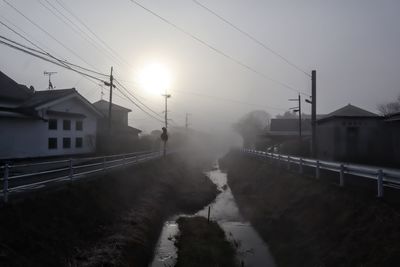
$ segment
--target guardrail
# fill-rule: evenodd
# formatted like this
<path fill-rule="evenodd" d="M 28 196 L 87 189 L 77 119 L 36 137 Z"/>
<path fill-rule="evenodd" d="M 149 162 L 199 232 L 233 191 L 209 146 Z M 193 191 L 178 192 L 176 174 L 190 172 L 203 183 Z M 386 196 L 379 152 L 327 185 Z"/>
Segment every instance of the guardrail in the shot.
<path fill-rule="evenodd" d="M 6 164 L 0 167 L 0 171 L 3 175 L 0 179 L 2 186 L 1 195 L 4 202 L 7 203 L 9 199 L 9 194 L 28 191 L 38 189 L 50 184 L 80 179 L 91 174 L 129 165 L 136 164 L 163 157 L 161 151 L 141 151 L 139 152 L 95 157 L 73 158 L 64 160 L 48 161 L 24 164 Z M 168 154 L 172 153 L 171 150 Z"/>
<path fill-rule="evenodd" d="M 277 161 L 279 165 L 282 163 L 286 163 L 287 168 L 290 169 L 294 165 L 298 166 L 298 172 L 303 174 L 303 167 L 305 166 L 315 168 L 315 176 L 318 180 L 320 177 L 320 170 L 327 170 L 339 173 L 339 185 L 344 187 L 345 181 L 345 174 L 348 174 L 365 178 L 376 180 L 377 184 L 377 197 L 383 197 L 384 191 L 384 186 L 400 189 L 400 170 L 368 166 L 364 165 L 351 164 L 305 158 L 262 151 L 255 150 L 243 149 L 242 152 L 247 154 L 266 159 L 268 158 Z"/>

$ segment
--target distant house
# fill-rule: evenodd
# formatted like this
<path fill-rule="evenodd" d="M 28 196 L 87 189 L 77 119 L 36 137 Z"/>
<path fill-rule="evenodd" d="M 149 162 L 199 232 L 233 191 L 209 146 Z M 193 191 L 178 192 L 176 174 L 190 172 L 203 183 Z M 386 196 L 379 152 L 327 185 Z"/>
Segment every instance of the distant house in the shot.
<path fill-rule="evenodd" d="M 73 88 L 72 89 L 37 91 L 17 83 L 0 71 L 0 158 L 5 159 L 15 158 L 42 157 L 75 154 L 83 154 L 95 152 L 96 148 L 97 119 L 103 115 Z"/>
<path fill-rule="evenodd" d="M 349 104 L 329 114 L 323 118 L 317 121 L 317 144 L 318 158 L 350 162 L 356 162 L 376 164 L 390 164 L 399 160 L 398 152 L 399 144 L 399 123 L 394 122 L 400 119 L 395 115 L 391 118 L 386 118 L 360 108 Z M 397 151 L 393 148 L 397 145 Z"/>
<path fill-rule="evenodd" d="M 99 125 L 98 130 L 98 144 L 100 149 L 104 151 L 111 152 L 118 152 L 131 151 L 135 146 L 139 137 L 141 130 L 135 128 L 128 125 L 128 114 L 131 110 L 113 103 L 112 105 L 111 122 L 111 130 L 109 123 L 109 101 L 101 100 L 94 103 L 93 102 L 93 106 L 103 114 L 103 117 L 99 118 L 98 125 Z"/>

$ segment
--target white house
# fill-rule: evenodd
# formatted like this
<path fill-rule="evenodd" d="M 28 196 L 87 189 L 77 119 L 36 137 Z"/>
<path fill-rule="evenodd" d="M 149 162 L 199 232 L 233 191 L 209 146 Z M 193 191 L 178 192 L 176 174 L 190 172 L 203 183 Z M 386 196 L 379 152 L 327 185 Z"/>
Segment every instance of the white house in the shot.
<path fill-rule="evenodd" d="M 97 109 L 74 89 L 35 91 L 31 88 L 18 84 L 4 74 L 0 72 L 0 159 L 42 157 L 75 154 L 83 154 L 95 152 L 96 146 L 97 119 L 103 115 Z"/>

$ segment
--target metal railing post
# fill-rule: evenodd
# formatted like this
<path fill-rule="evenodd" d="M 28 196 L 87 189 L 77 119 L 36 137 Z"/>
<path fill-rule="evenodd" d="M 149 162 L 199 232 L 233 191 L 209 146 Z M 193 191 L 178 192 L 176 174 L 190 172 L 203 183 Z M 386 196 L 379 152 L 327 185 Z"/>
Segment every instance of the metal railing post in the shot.
<path fill-rule="evenodd" d="M 74 175 L 73 164 L 72 158 L 70 158 L 69 163 L 69 179 L 72 180 Z"/>
<path fill-rule="evenodd" d="M 4 169 L 3 186 L 3 199 L 6 204 L 8 201 L 8 185 L 9 171 L 9 167 L 8 163 L 6 163 Z"/>
<path fill-rule="evenodd" d="M 278 168 L 280 168 L 281 161 L 280 163 L 281 159 L 281 156 L 279 152 L 278 157 L 277 165 L 278 163 Z"/>
<path fill-rule="evenodd" d="M 377 191 L 378 195 L 377 196 L 378 198 L 382 198 L 383 196 L 383 172 L 380 168 L 378 171 L 377 178 Z"/>
<path fill-rule="evenodd" d="M 123 164 L 125 167 L 126 163 L 126 157 L 124 153 L 123 158 Z"/>
<path fill-rule="evenodd" d="M 301 157 L 299 160 L 299 173 L 302 174 L 303 174 L 303 160 Z"/>
<path fill-rule="evenodd" d="M 287 170 L 290 170 L 290 156 L 287 156 Z"/>
<path fill-rule="evenodd" d="M 340 166 L 340 179 L 339 184 L 342 188 L 344 185 L 344 166 L 342 163 Z"/>
<path fill-rule="evenodd" d="M 320 163 L 318 159 L 316 162 L 316 178 L 319 179 L 320 177 Z"/>
<path fill-rule="evenodd" d="M 107 170 L 106 169 L 106 156 L 104 156 L 103 159 L 103 171 Z"/>

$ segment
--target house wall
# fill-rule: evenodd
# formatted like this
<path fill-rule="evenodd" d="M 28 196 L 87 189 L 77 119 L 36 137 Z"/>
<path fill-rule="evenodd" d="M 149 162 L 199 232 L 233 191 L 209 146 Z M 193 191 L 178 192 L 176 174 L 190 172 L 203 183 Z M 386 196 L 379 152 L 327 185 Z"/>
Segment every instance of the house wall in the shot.
<path fill-rule="evenodd" d="M 86 118 L 79 119 L 66 116 L 44 116 L 45 119 L 57 119 L 58 125 L 57 130 L 49 130 L 47 121 L 36 119 L 0 118 L 0 158 L 14 158 L 41 157 L 74 154 L 82 154 L 95 152 L 96 148 L 96 141 L 97 119 L 96 115 L 87 107 L 82 102 L 75 98 L 72 98 L 44 109 L 40 110 L 39 114 L 46 114 L 46 110 L 60 111 L 65 112 L 80 113 L 86 115 Z M 51 137 L 57 138 L 57 149 L 48 149 L 48 138 Z M 63 130 L 63 119 L 71 120 L 71 130 Z M 71 148 L 63 148 L 63 137 L 71 138 Z M 82 137 L 83 141 L 82 148 L 75 148 L 75 137 Z M 83 121 L 83 127 L 82 131 L 75 130 L 75 123 L 78 119 Z"/>
<path fill-rule="evenodd" d="M 380 119 L 362 118 L 337 118 L 317 124 L 317 136 L 318 156 L 322 159 L 351 162 L 378 163 L 386 161 L 392 157 L 390 148 L 388 151 L 388 144 L 387 140 L 388 130 Z"/>

